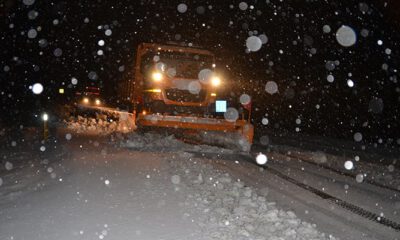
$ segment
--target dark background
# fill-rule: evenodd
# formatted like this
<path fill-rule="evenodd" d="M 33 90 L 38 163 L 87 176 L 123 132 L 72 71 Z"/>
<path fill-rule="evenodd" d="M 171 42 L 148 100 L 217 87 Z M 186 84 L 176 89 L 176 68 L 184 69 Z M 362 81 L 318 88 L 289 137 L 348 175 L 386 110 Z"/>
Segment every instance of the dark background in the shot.
<path fill-rule="evenodd" d="M 400 41 L 398 11 L 400 7 L 399 2 L 373 0 L 357 1 L 287 0 L 245 1 L 249 7 L 244 11 L 238 8 L 240 1 L 123 1 L 86 0 L 82 1 L 38 1 L 28 6 L 22 1 L 9 0 L 1 2 L 1 57 L 0 61 L 1 97 L 1 119 L 4 126 L 30 125 L 35 112 L 69 102 L 76 91 L 87 85 L 100 86 L 109 102 L 115 101 L 117 84 L 121 79 L 131 77 L 137 44 L 144 42 L 164 43 L 170 41 L 192 43 L 214 51 L 218 57 L 218 65 L 226 78 L 236 83 L 231 93 L 238 97 L 245 92 L 253 97 L 253 122 L 258 133 L 269 131 L 295 134 L 298 126 L 301 133 L 351 139 L 356 131 L 362 133 L 364 142 L 376 142 L 381 138 L 384 143 L 396 143 L 400 136 L 400 87 L 398 82 L 399 46 Z M 344 24 L 353 28 L 357 34 L 357 43 L 347 49 L 338 44 L 335 37 L 336 30 Z M 249 36 L 265 34 L 269 41 L 257 52 L 246 53 L 246 40 Z M 276 81 L 280 92 L 271 96 L 265 90 L 265 84 L 269 81 Z M 45 89 L 41 95 L 34 95 L 28 87 L 37 82 L 42 83 Z M 333 71 L 327 70 L 325 63 L 336 60 L 340 63 Z M 28 30 L 42 28 L 34 39 L 27 38 Z M 177 5 L 184 2 L 189 8 L 185 13 L 178 13 Z M 332 31 L 327 34 L 322 31 L 323 25 L 329 25 Z M 347 86 L 347 79 L 352 79 L 356 84 L 352 89 Z M 336 81 L 329 83 L 326 79 L 328 74 L 334 75 Z M 27 17 L 33 9 L 39 15 L 33 19 Z M 57 57 L 53 54 L 56 48 L 62 49 L 62 55 Z M 261 119 L 266 116 L 269 121 L 268 125 L 261 125 Z M 66 88 L 66 95 L 57 94 L 60 87 Z M 363 28 L 369 31 L 368 37 L 360 36 Z M 112 29 L 112 36 L 105 36 L 105 29 Z M 89 72 L 96 72 L 96 79 L 89 79 Z M 70 84 L 73 76 L 79 80 L 77 85 Z M 377 111 L 376 106 L 383 102 L 383 111 Z M 96 43 L 101 39 L 106 42 L 102 48 Z M 105 52 L 102 56 L 96 55 L 99 48 Z M 384 52 L 386 48 L 392 49 L 390 56 Z M 382 47 L 377 44 L 378 40 L 384 41 Z M 296 119 L 301 119 L 301 124 L 296 124 Z M 38 44 L 44 39 L 47 44 Z"/>

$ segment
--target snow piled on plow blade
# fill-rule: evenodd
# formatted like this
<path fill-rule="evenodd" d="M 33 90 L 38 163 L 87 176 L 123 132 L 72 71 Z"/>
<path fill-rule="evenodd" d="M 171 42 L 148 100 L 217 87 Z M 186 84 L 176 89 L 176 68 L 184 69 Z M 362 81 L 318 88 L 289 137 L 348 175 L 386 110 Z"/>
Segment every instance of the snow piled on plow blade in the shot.
<path fill-rule="evenodd" d="M 231 122 L 224 119 L 210 118 L 205 118 L 186 116 L 174 116 L 153 114 L 149 115 L 139 114 L 138 121 L 139 128 L 156 129 L 165 129 L 165 131 L 172 132 L 177 135 L 179 139 L 196 144 L 205 144 L 228 148 L 244 152 L 249 152 L 254 133 L 254 127 L 245 120 L 239 120 Z"/>
<path fill-rule="evenodd" d="M 131 149 L 143 151 L 157 151 L 161 152 L 182 151 L 200 152 L 217 153 L 233 153 L 233 151 L 229 149 L 226 149 L 214 146 L 202 145 L 194 145 L 186 143 L 178 139 L 173 135 L 164 135 L 156 133 L 149 132 L 142 134 L 136 133 L 132 133 L 127 136 L 127 139 L 121 142 L 121 147 L 131 148 Z"/>
<path fill-rule="evenodd" d="M 245 152 L 249 152 L 251 147 L 251 143 L 241 134 L 238 132 L 227 132 L 207 131 L 200 131 L 199 134 L 200 139 L 203 144 L 218 146 L 231 149 L 233 150 Z"/>
<path fill-rule="evenodd" d="M 154 125 L 139 129 L 145 134 L 135 132 L 136 126 L 133 117 L 128 113 L 114 111 L 110 114 L 100 113 L 96 113 L 94 117 L 83 116 L 71 117 L 64 121 L 67 128 L 78 133 L 104 135 L 108 135 L 114 133 L 128 133 L 126 143 L 128 147 L 146 149 L 154 147 L 161 150 L 166 149 L 184 149 L 193 150 L 196 146 L 205 145 L 212 145 L 207 147 L 214 152 L 221 152 L 217 149 L 224 149 L 225 153 L 229 152 L 250 152 L 251 144 L 245 136 L 247 125 L 245 125 L 240 129 L 232 131 L 212 131 L 197 129 L 187 129 L 175 127 L 157 127 L 158 121 L 151 122 Z"/>

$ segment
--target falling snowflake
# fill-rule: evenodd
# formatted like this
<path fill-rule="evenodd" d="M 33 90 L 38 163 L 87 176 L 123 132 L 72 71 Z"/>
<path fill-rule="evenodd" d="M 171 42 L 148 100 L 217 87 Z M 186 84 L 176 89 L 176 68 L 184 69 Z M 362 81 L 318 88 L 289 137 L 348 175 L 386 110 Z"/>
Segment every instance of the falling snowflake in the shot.
<path fill-rule="evenodd" d="M 35 83 L 32 87 L 32 92 L 37 95 L 42 93 L 44 89 L 42 84 L 38 83 Z"/>
<path fill-rule="evenodd" d="M 177 8 L 178 12 L 181 13 L 185 13 L 186 12 L 188 7 L 187 6 L 186 4 L 182 3 L 178 5 Z"/>
<path fill-rule="evenodd" d="M 354 45 L 356 43 L 357 37 L 355 32 L 351 27 L 344 25 L 337 30 L 336 35 L 336 39 L 339 44 L 345 47 L 349 47 Z"/>
<path fill-rule="evenodd" d="M 266 92 L 272 95 L 278 92 L 278 84 L 277 86 L 276 82 L 272 81 L 268 81 L 266 84 L 265 88 Z"/>
<path fill-rule="evenodd" d="M 265 154 L 259 153 L 256 158 L 256 160 L 257 164 L 261 165 L 265 165 L 266 164 L 268 159 L 267 160 L 267 156 Z"/>
<path fill-rule="evenodd" d="M 247 38 L 246 42 L 246 46 L 250 51 L 255 52 L 261 49 L 262 44 L 263 44 L 261 39 L 259 37 L 255 36 L 250 36 L 252 37 Z"/>
<path fill-rule="evenodd" d="M 352 170 L 354 166 L 353 162 L 349 160 L 345 162 L 344 165 L 345 169 L 350 170 Z"/>

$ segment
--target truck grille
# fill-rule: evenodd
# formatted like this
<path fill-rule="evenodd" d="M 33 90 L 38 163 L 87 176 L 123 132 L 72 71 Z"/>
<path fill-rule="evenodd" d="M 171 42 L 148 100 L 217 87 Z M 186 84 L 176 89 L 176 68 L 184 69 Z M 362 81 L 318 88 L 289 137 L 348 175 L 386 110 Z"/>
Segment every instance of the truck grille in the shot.
<path fill-rule="evenodd" d="M 173 88 L 171 89 L 166 89 L 165 91 L 168 99 L 173 101 L 182 102 L 202 102 L 204 101 L 206 96 L 206 92 L 205 90 L 201 90 L 198 94 L 193 94 L 191 93 L 187 90 L 182 90 Z"/>

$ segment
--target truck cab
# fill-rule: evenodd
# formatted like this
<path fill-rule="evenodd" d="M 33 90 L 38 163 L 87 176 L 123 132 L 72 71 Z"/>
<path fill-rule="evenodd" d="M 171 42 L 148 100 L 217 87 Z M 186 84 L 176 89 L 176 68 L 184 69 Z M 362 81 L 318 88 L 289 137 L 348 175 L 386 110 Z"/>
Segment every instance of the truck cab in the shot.
<path fill-rule="evenodd" d="M 136 111 L 144 113 L 153 113 L 173 115 L 194 115 L 199 116 L 212 113 L 210 108 L 215 102 L 219 91 L 223 84 L 220 77 L 215 73 L 215 56 L 209 51 L 203 49 L 169 45 L 162 45 L 143 43 L 138 48 L 137 52 L 133 95 Z"/>

